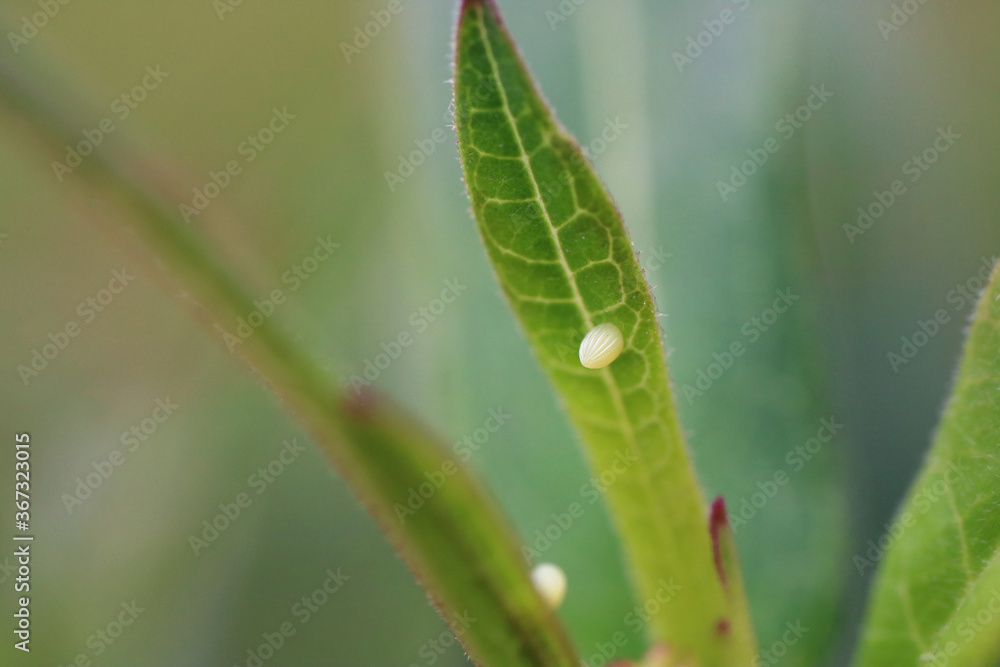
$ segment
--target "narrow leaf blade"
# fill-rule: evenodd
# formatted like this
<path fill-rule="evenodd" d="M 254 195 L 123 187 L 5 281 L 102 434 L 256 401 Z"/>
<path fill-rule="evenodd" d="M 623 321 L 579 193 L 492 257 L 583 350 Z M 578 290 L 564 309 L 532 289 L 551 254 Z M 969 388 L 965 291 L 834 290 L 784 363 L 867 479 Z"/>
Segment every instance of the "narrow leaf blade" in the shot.
<path fill-rule="evenodd" d="M 309 354 L 287 336 L 274 319 L 265 319 L 239 347 L 243 357 L 308 429 L 376 519 L 439 606 L 444 617 L 476 663 L 489 667 L 574 667 L 580 663 L 558 621 L 534 589 L 513 533 L 499 509 L 468 469 L 449 457 L 447 447 L 407 413 L 374 396 L 348 400 Z M 226 324 L 256 309 L 251 295 L 192 230 L 183 223 L 158 181 L 150 178 L 149 157 L 131 154 L 129 160 L 95 154 L 78 172 L 79 182 L 72 185 L 90 201 L 103 202 L 139 241 L 133 247 L 150 268 L 163 271 L 174 290 L 202 321 L 211 322 L 221 332 L 227 330 Z M 37 80 L 21 60 L 16 68 L 0 56 L 0 105 L 19 120 L 31 137 L 54 155 L 73 140 L 74 132 L 59 111 L 79 107 L 75 100 L 45 97 L 24 82 Z M 428 474 L 444 481 L 416 512 L 408 513 L 411 492 L 428 482 Z"/>
<path fill-rule="evenodd" d="M 992 617 L 1000 610 L 1000 495 L 1000 306 L 1000 274 L 996 269 L 977 307 L 952 395 L 942 418 L 931 454 L 900 512 L 883 539 L 889 543 L 873 593 L 858 660 L 862 667 L 920 664 L 942 655 L 950 667 L 990 665 L 1000 659 L 1000 643 L 995 625 L 979 629 L 967 620 L 983 610 Z M 854 557 L 857 569 L 867 571 L 881 555 L 875 551 Z"/>
<path fill-rule="evenodd" d="M 455 462 L 423 426 L 375 395 L 367 395 L 345 403 L 346 454 L 355 483 L 364 497 L 376 499 L 368 506 L 426 589 L 435 597 L 443 614 L 476 664 L 490 666 L 575 667 L 580 663 L 563 630 L 530 581 L 527 568 L 503 516 L 478 482 Z M 434 493 L 424 501 L 422 494 L 433 477 Z M 412 498 L 415 492 L 423 505 Z"/>
<path fill-rule="evenodd" d="M 704 504 L 686 452 L 668 382 L 662 342 L 654 303 L 617 210 L 574 139 L 560 128 L 534 86 L 491 0 L 468 0 L 463 3 L 456 44 L 455 105 L 460 154 L 475 218 L 498 279 L 540 362 L 553 384 L 585 445 L 594 474 L 613 476 L 607 494 L 642 601 L 655 598 L 664 583 L 675 582 L 680 592 L 650 621 L 649 635 L 674 645 L 682 656 L 697 657 L 703 667 L 748 662 L 753 652 L 750 628 L 726 634 L 718 632 L 721 623 L 748 622 L 743 597 L 728 598 L 715 571 Z M 583 367 L 576 354 L 584 334 L 605 321 L 616 325 L 625 335 L 625 349 L 611 365 L 594 371 Z"/>

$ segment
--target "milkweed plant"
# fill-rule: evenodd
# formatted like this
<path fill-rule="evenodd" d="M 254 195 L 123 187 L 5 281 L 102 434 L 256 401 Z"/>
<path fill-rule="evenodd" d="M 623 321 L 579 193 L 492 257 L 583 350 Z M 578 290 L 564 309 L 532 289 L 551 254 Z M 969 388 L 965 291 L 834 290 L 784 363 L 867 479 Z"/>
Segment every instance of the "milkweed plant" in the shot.
<path fill-rule="evenodd" d="M 722 497 L 707 505 L 690 458 L 670 381 L 656 304 L 619 211 L 578 142 L 561 127 L 533 81 L 492 0 L 461 1 L 454 45 L 454 127 L 472 214 L 485 251 L 509 307 L 563 407 L 594 474 L 628 460 L 602 497 L 613 523 L 635 600 L 662 602 L 644 626 L 647 653 L 614 664 L 649 667 L 737 667 L 776 664 L 783 653 L 757 642 L 730 514 Z M 455 631 L 473 663 L 487 667 L 571 667 L 604 664 L 610 657 L 588 655 L 573 643 L 560 618 L 560 604 L 575 582 L 555 563 L 530 564 L 511 525 L 472 470 L 451 460 L 439 437 L 383 395 L 337 386 L 295 342 L 267 319 L 239 351 L 306 426 L 385 532 L 449 623 L 468 614 L 478 621 Z M 1000 293 L 995 270 L 977 305 L 951 394 L 927 462 L 912 485 L 884 556 L 865 565 L 878 573 L 853 661 L 858 667 L 984 667 L 1000 661 L 1000 632 L 982 619 L 1000 610 Z M 143 181 L 114 155 L 95 155 L 79 168 L 93 188 L 116 200 L 129 214 L 126 223 L 154 264 L 164 268 L 221 323 L 251 310 L 252 298 L 188 225 L 180 224 L 159 183 Z M 42 100 L 4 82 L 4 103 L 30 121 L 35 132 L 57 150 L 73 133 Z M 402 522 L 396 513 L 430 470 L 446 470 L 450 481 Z M 926 503 L 928 493 L 946 501 Z M 800 632 L 791 622 L 785 634 Z"/>

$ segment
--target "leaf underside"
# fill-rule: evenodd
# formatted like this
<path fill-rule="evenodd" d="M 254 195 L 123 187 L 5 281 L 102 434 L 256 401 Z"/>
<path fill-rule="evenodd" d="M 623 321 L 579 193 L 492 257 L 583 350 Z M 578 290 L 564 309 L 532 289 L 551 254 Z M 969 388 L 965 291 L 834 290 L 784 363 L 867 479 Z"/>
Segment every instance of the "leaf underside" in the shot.
<path fill-rule="evenodd" d="M 945 411 L 930 455 L 901 510 L 882 541 L 891 541 L 875 586 L 857 664 L 864 667 L 928 664 L 946 664 L 950 667 L 984 667 L 1000 661 L 1000 299 L 996 269 L 978 305 L 952 394 Z M 873 551 L 855 556 L 855 564 L 861 571 L 871 567 L 880 555 Z"/>
<path fill-rule="evenodd" d="M 752 638 L 742 596 L 728 596 L 714 569 L 705 508 L 689 462 L 670 391 L 656 309 L 620 215 L 577 143 L 559 126 L 534 86 L 500 18 L 494 2 L 478 0 L 463 2 L 456 45 L 455 105 L 460 154 L 475 220 L 503 290 L 534 351 L 584 443 L 593 472 L 615 471 L 615 482 L 607 487 L 609 507 L 622 537 L 640 601 L 656 598 L 657 590 L 673 580 L 680 590 L 651 621 L 647 631 L 653 640 L 670 642 L 682 656 L 698 657 L 701 667 L 729 666 L 752 656 Z M 605 369 L 584 369 L 577 357 L 579 343 L 591 328 L 606 321 L 615 324 L 625 336 L 624 352 Z M 743 626 L 740 632 L 719 633 L 727 625 Z"/>

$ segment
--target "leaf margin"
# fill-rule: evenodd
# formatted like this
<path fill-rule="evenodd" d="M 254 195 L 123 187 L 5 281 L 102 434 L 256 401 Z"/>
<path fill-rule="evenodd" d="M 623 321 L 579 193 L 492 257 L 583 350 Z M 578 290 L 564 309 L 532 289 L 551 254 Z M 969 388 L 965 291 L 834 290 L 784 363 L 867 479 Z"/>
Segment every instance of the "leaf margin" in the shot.
<path fill-rule="evenodd" d="M 502 289 L 538 361 L 545 370 L 584 447 L 592 472 L 599 474 L 611 458 L 592 442 L 586 423 L 586 409 L 580 409 L 561 386 L 555 371 L 549 365 L 544 341 L 536 340 L 526 314 L 518 309 L 518 297 L 508 283 L 496 256 L 503 253 L 492 247 L 486 216 L 477 209 L 477 198 L 489 199 L 481 185 L 477 162 L 473 163 L 473 114 L 494 109 L 465 104 L 463 76 L 463 58 L 476 51 L 475 42 L 462 33 L 469 23 L 476 22 L 484 56 L 490 64 L 495 88 L 500 91 L 501 107 L 518 148 L 517 154 L 530 181 L 530 198 L 545 218 L 561 265 L 585 324 L 577 336 L 611 318 L 589 318 L 588 306 L 560 243 L 559 227 L 554 225 L 522 133 L 519 115 L 513 113 L 508 97 L 510 93 L 493 40 L 508 51 L 502 55 L 511 59 L 513 72 L 506 72 L 524 85 L 512 93 L 536 105 L 553 138 L 566 143 L 605 201 L 616 238 L 609 240 L 609 255 L 629 266 L 641 292 L 642 307 L 652 312 L 650 327 L 654 332 L 657 371 L 662 370 L 662 393 L 667 397 L 660 416 L 671 434 L 663 439 L 670 444 L 659 453 L 678 470 L 671 481 L 684 488 L 683 527 L 667 526 L 669 531 L 693 538 L 695 555 L 682 567 L 663 566 L 664 557 L 676 560 L 677 549 L 665 549 L 655 557 L 639 533 L 652 526 L 662 533 L 668 512 L 653 490 L 653 476 L 647 472 L 647 496 L 656 502 L 638 502 L 617 491 L 609 494 L 609 510 L 625 543 L 624 547 L 638 594 L 652 600 L 665 573 L 695 575 L 685 595 L 687 607 L 659 617 L 649 630 L 653 642 L 664 641 L 676 646 L 683 656 L 698 657 L 704 667 L 749 662 L 756 651 L 743 589 L 726 592 L 714 568 L 706 508 L 688 458 L 667 373 L 661 328 L 656 320 L 655 303 L 637 260 L 620 213 L 573 136 L 564 130 L 541 95 L 502 19 L 495 0 L 462 0 L 455 40 L 454 108 L 460 158 L 474 218 Z M 606 367 L 597 371 L 606 383 L 619 392 L 613 368 Z M 623 422 L 631 422 L 625 406 L 619 406 Z M 723 632 L 730 622 L 741 625 L 733 632 Z M 637 436 L 632 433 L 632 446 L 640 452 Z M 511 203 L 518 200 L 496 196 L 498 201 Z M 624 240 L 624 253 L 613 245 Z M 676 547 L 683 539 L 665 540 Z M 562 342 L 562 347 L 574 352 L 573 346 Z M 506 185 L 506 174 L 496 176 Z M 629 299 L 622 282 L 623 299 Z M 511 156 L 486 154 L 494 158 Z"/>

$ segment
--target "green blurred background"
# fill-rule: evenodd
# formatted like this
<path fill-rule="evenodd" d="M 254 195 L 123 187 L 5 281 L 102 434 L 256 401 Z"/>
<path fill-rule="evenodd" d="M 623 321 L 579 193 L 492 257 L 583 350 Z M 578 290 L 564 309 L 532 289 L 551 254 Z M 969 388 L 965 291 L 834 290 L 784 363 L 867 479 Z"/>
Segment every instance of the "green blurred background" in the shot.
<path fill-rule="evenodd" d="M 778 489 L 737 530 L 761 645 L 768 648 L 796 620 L 810 629 L 776 665 L 839 665 L 847 662 L 872 576 L 852 563 L 883 531 L 923 456 L 951 379 L 971 303 L 954 295 L 998 249 L 1000 107 L 1000 6 L 980 3 L 907 2 L 906 22 L 891 32 L 892 2 L 797 3 L 786 0 L 671 2 L 628 0 L 500 0 L 509 26 L 561 121 L 592 151 L 594 163 L 619 203 L 660 307 L 681 414 L 707 497 L 724 493 L 733 512 L 762 488 Z M 70 173 L 59 183 L 50 164 L 65 157 L 45 151 L 3 110 L 0 120 L 0 299 L 4 489 L 13 484 L 13 432 L 31 433 L 34 469 L 33 651 L 27 657 L 3 642 L 2 664 L 69 665 L 81 655 L 96 665 L 239 665 L 286 621 L 297 630 L 264 665 L 422 666 L 467 664 L 426 597 L 315 446 L 271 394 L 157 276 L 104 231 L 102 208 Z M 387 1 L 291 2 L 68 3 L 26 40 L 13 39 L 40 3 L 4 0 L 4 61 L 56 82 L 82 132 L 111 116 L 116 126 L 97 151 L 132 142 L 154 155 L 188 200 L 232 159 L 241 169 L 193 222 L 259 296 L 281 287 L 289 296 L 274 315 L 333 377 L 347 383 L 404 331 L 415 339 L 372 383 L 416 411 L 450 442 L 473 435 L 495 408 L 512 416 L 471 458 L 527 541 L 579 497 L 589 473 L 568 426 L 499 292 L 470 218 L 449 119 L 453 3 L 401 0 L 399 14 L 386 14 Z M 624 628 L 630 641 L 615 657 L 639 655 L 645 644 L 624 622 L 633 602 L 606 514 L 596 504 L 544 553 L 568 572 L 571 590 L 561 613 L 590 664 L 604 664 L 600 646 Z M 18 368 L 72 320 L 82 329 L 39 375 L 24 381 Z M 253 503 L 197 556 L 189 540 L 243 491 Z M 887 357 L 941 308 L 950 318 L 909 363 L 893 369 Z M 960 136 L 914 183 L 904 165 L 949 127 Z M 861 236 L 844 230 L 898 178 L 906 190 Z M 340 245 L 295 291 L 282 277 L 313 252 L 319 237 Z M 700 395 L 682 394 L 736 340 L 748 349 Z M 724 200 L 717 186 L 770 139 L 777 150 Z M 112 104 L 158 66 L 168 75 L 122 120 Z M 304 622 L 294 605 L 339 570 L 348 581 Z M 295 438 L 306 450 L 262 489 L 249 479 Z M 251 162 L 240 144 L 267 126 L 276 108 L 295 116 Z M 179 406 L 132 452 L 120 440 L 167 399 Z M 79 505 L 65 499 L 116 450 L 124 461 Z M 802 466 L 793 455 L 831 416 L 845 427 Z M 136 278 L 91 320 L 86 306 L 123 267 Z M 790 132 L 780 121 L 806 103 L 813 85 L 832 94 Z M 771 306 L 779 289 L 800 298 L 764 330 L 752 323 Z M 132 601 L 144 611 L 110 644 L 98 637 Z M 440 315 L 424 316 L 449 280 L 467 287 Z M 0 549 L 3 607 L 13 610 L 9 540 Z M 401 160 L 420 164 L 397 182 Z M 768 486 L 780 470 L 789 483 Z"/>

